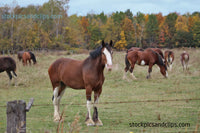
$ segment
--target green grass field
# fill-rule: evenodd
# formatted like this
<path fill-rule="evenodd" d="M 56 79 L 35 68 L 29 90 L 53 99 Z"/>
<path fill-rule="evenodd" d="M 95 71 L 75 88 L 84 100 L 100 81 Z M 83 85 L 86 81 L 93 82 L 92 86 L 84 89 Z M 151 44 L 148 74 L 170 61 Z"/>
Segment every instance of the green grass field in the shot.
<path fill-rule="evenodd" d="M 175 61 L 173 65 L 172 71 L 168 72 L 170 77 L 166 80 L 161 74 L 157 66 L 153 66 L 152 78 L 148 80 L 146 78 L 148 67 L 135 66 L 134 73 L 138 80 L 132 80 L 129 74 L 127 76 L 128 80 L 123 80 L 124 68 L 125 67 L 124 60 L 125 52 L 114 52 L 113 59 L 113 69 L 110 73 L 106 70 L 104 71 L 105 79 L 101 96 L 99 100 L 99 116 L 104 125 L 101 127 L 87 127 L 84 122 L 87 111 L 86 105 L 85 90 L 79 90 L 67 89 L 61 101 L 61 111 L 64 111 L 64 122 L 62 131 L 67 132 L 73 131 L 76 132 L 81 131 L 79 132 L 120 133 L 124 133 L 135 132 L 146 133 L 184 132 L 196 131 L 200 132 L 200 127 L 197 126 L 200 124 L 200 100 L 175 100 L 178 99 L 200 99 L 200 61 L 199 57 L 200 53 L 200 49 L 186 49 L 190 55 L 189 72 L 183 72 L 180 60 L 180 55 L 183 49 L 174 49 L 175 55 Z M 53 93 L 50 81 L 48 75 L 48 68 L 52 62 L 61 57 L 67 57 L 80 60 L 85 59 L 89 54 L 85 54 L 67 55 L 67 52 L 41 52 L 39 53 L 35 52 L 38 61 L 37 65 L 33 66 L 23 67 L 22 63 L 17 60 L 16 55 L 13 58 L 17 61 L 18 86 L 16 87 L 13 85 L 8 88 L 8 77 L 6 73 L 0 73 L 0 132 L 3 133 L 6 131 L 6 102 L 8 101 L 24 99 L 27 103 L 31 97 L 35 98 L 34 105 L 27 114 L 27 133 L 42 133 L 47 132 L 52 133 L 56 132 L 58 124 L 53 122 L 53 106 L 51 98 Z M 174 128 L 152 127 L 145 128 L 141 127 L 130 127 L 129 123 L 133 122 L 137 123 L 144 122 L 148 122 L 161 123 L 165 122 L 178 123 L 190 123 L 190 127 Z"/>

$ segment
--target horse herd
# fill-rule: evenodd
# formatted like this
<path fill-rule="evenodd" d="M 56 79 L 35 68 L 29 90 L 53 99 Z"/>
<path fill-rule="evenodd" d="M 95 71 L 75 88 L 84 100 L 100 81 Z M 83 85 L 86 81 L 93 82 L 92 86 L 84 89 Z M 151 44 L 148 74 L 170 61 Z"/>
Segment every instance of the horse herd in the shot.
<path fill-rule="evenodd" d="M 99 125 L 99 126 L 103 125 L 102 121 L 99 119 L 97 106 L 99 97 L 100 97 L 102 90 L 102 86 L 104 82 L 105 78 L 103 73 L 105 66 L 109 71 L 112 70 L 112 62 L 113 50 L 112 52 L 113 43 L 111 39 L 110 43 L 105 43 L 103 40 L 101 44 L 96 50 L 92 51 L 88 57 L 84 60 L 80 61 L 68 58 L 62 58 L 58 59 L 49 66 L 48 72 L 49 76 L 53 89 L 53 95 L 52 99 L 54 107 L 54 121 L 58 121 L 62 120 L 62 119 L 59 113 L 60 105 L 60 101 L 66 89 L 66 88 L 81 89 L 85 89 L 86 91 L 87 109 L 87 113 L 85 122 L 87 126 Z M 129 70 L 134 79 L 136 78 L 133 73 L 133 71 L 135 64 L 142 65 L 149 65 L 148 73 L 147 78 L 151 78 L 152 67 L 156 64 L 158 65 L 163 76 L 168 77 L 167 68 L 168 67 L 172 70 L 172 64 L 174 60 L 174 55 L 173 51 L 168 50 L 163 53 L 159 48 L 151 48 L 143 49 L 135 47 L 130 48 L 132 49 L 127 50 L 125 57 L 125 73 Z M 8 74 L 11 81 L 13 73 L 15 78 L 17 77 L 16 70 L 16 64 L 14 60 L 10 57 L 0 57 L 0 72 L 6 71 Z M 22 61 L 24 66 L 27 65 L 27 60 L 30 62 L 32 58 L 34 65 L 36 62 L 35 55 L 31 52 L 18 52 L 18 59 Z M 181 62 L 183 66 L 183 70 L 188 68 L 189 54 L 184 51 L 181 55 Z M 91 100 L 92 91 L 94 91 L 94 100 L 93 107 Z M 92 116 L 91 112 L 92 106 L 94 110 Z M 126 73 L 124 76 L 124 78 L 126 77 Z"/>

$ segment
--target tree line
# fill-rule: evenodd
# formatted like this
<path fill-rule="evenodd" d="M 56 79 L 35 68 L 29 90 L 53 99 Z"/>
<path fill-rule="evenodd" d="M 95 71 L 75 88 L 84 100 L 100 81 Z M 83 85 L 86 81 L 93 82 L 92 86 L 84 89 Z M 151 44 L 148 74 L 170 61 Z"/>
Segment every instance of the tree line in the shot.
<path fill-rule="evenodd" d="M 49 0 L 49 1 L 40 6 L 30 5 L 26 7 L 19 7 L 15 0 L 10 6 L 6 5 L 0 8 L 0 50 L 18 50 L 43 48 L 54 49 L 65 49 L 67 50 L 79 48 L 86 49 L 93 49 L 98 46 L 102 39 L 106 41 L 113 40 L 115 44 L 114 47 L 118 50 L 123 50 L 134 46 L 137 47 L 166 47 L 170 48 L 179 47 L 200 47 L 200 12 L 189 13 L 182 15 L 178 13 L 174 12 L 164 16 L 160 13 L 156 14 L 145 14 L 141 12 L 133 14 L 129 8 L 125 12 L 117 11 L 110 14 L 104 14 L 104 12 L 99 14 L 89 13 L 85 16 L 79 16 L 76 14 L 68 16 L 67 11 L 69 7 L 68 4 L 69 0 Z"/>

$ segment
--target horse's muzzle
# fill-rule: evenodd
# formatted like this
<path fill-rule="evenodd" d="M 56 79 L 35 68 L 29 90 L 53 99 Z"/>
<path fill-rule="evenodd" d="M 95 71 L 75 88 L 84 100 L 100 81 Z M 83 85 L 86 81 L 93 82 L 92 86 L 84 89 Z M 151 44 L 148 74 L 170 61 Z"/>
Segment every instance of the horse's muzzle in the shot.
<path fill-rule="evenodd" d="M 112 65 L 107 65 L 108 72 L 109 71 L 113 70 L 112 69 Z"/>

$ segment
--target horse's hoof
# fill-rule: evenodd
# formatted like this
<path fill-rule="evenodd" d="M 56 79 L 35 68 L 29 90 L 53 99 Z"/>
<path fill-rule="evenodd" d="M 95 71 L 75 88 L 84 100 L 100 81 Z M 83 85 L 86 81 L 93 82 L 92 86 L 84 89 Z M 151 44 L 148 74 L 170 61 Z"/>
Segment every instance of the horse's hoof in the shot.
<path fill-rule="evenodd" d="M 103 126 L 103 124 L 101 120 L 99 118 L 95 123 L 96 126 Z"/>
<path fill-rule="evenodd" d="M 149 79 L 152 77 L 148 76 L 145 78 Z"/>
<path fill-rule="evenodd" d="M 59 122 L 60 121 L 60 117 L 55 117 L 54 120 L 54 122 Z"/>
<path fill-rule="evenodd" d="M 93 120 L 91 119 L 89 119 L 84 123 L 88 126 L 94 126 L 95 124 Z"/>

